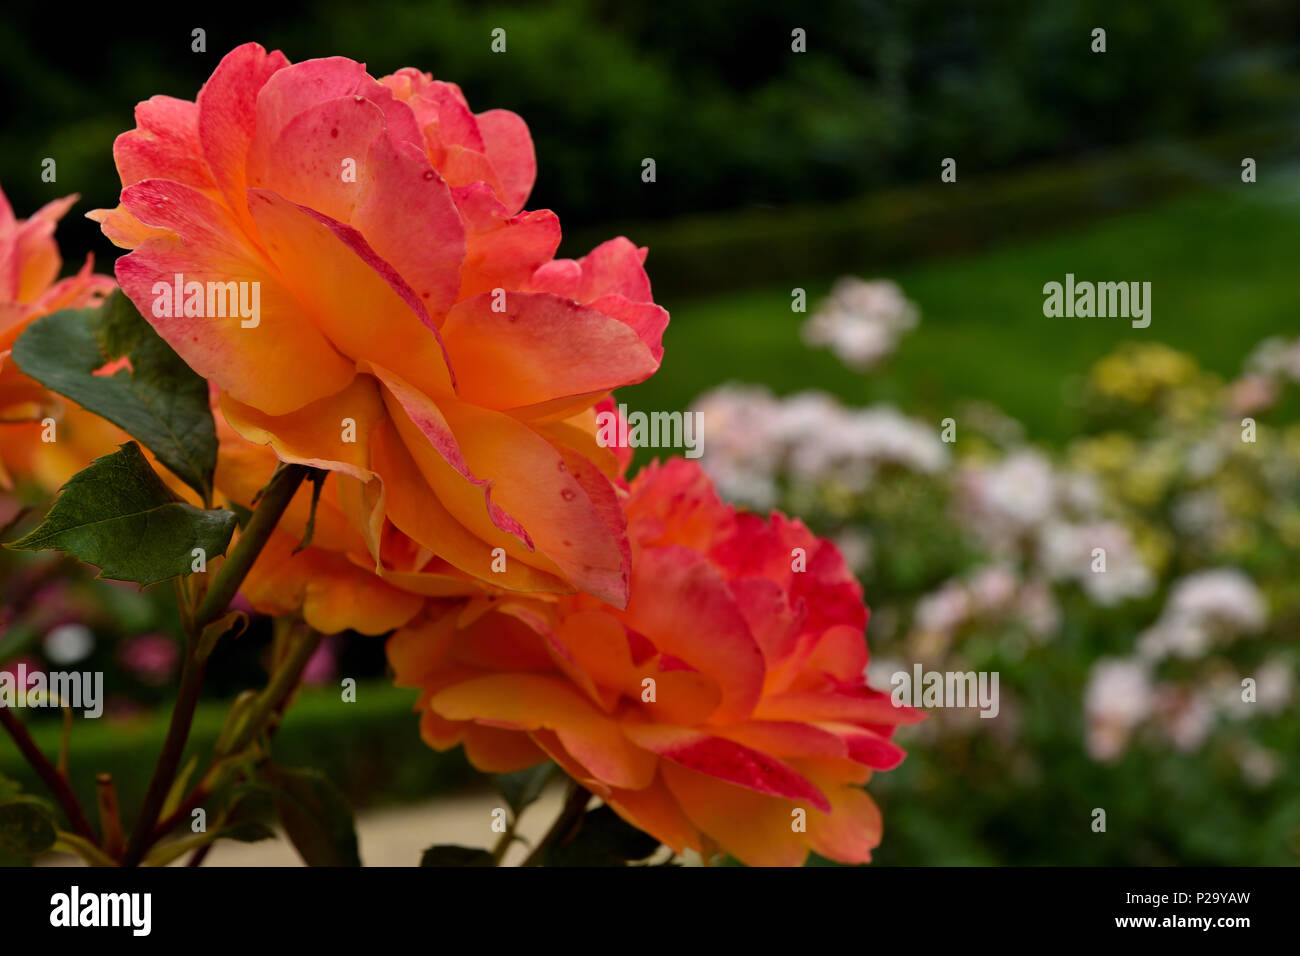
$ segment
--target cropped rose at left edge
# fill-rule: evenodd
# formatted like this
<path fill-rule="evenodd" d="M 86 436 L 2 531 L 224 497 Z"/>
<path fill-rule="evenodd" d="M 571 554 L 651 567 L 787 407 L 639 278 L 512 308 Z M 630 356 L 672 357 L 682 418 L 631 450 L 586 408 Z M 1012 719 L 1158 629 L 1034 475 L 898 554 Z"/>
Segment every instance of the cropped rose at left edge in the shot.
<path fill-rule="evenodd" d="M 61 309 L 93 306 L 116 286 L 112 277 L 95 274 L 91 256 L 74 275 L 58 280 L 62 260 L 54 235 L 57 223 L 80 197 L 73 195 L 49 202 L 28 219 L 16 219 L 6 195 L 0 189 L 0 489 L 5 490 L 26 479 L 52 493 L 97 455 L 108 453 L 126 437 L 118 428 L 51 392 L 22 372 L 10 356 L 17 337 L 36 319 Z M 56 441 L 43 440 L 46 417 L 54 419 Z"/>

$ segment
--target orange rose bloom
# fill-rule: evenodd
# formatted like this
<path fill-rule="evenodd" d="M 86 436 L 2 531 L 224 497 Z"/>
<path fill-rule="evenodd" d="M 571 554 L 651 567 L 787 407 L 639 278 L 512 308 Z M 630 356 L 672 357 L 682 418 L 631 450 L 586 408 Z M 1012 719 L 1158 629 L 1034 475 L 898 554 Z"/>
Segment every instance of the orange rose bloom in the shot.
<path fill-rule="evenodd" d="M 890 739 L 896 725 L 920 718 L 864 684 L 866 611 L 859 586 L 834 546 L 778 513 L 767 521 L 723 504 L 697 464 L 676 459 L 643 470 L 632 483 L 626 508 L 632 553 L 631 597 L 623 611 L 578 594 L 547 602 L 507 596 L 456 603 L 430 601 L 424 616 L 392 636 L 387 650 L 399 685 L 420 688 L 421 731 L 426 742 L 441 751 L 462 743 L 472 764 L 487 772 L 516 771 L 550 758 L 628 821 L 678 851 L 690 847 L 708 856 L 718 847 L 750 865 L 799 865 L 810 850 L 842 862 L 866 862 L 881 836 L 881 817 L 862 787 L 873 770 L 895 767 L 904 754 Z"/>
<path fill-rule="evenodd" d="M 11 359 L 12 345 L 31 322 L 54 311 L 95 305 L 116 286 L 112 278 L 93 274 L 93 261 L 90 257 L 76 275 L 56 281 L 63 262 L 53 235 L 57 224 L 79 197 L 74 195 L 47 203 L 28 220 L 16 220 L 5 194 L 0 189 L 0 489 L 10 490 L 17 479 L 29 479 L 52 493 L 96 456 L 110 452 L 124 437 L 119 429 L 55 394 L 24 374 Z M 55 442 L 44 441 L 43 418 L 55 418 Z"/>
<path fill-rule="evenodd" d="M 220 409 L 230 429 L 281 459 L 330 470 L 323 503 L 335 534 L 317 524 L 316 547 L 293 557 L 292 523 L 273 542 L 244 589 L 256 607 L 279 612 L 308 599 L 314 576 L 329 574 L 371 591 L 357 600 L 380 605 L 398 591 L 408 617 L 423 596 L 472 593 L 492 588 L 542 593 L 584 591 L 620 607 L 627 603 L 628 547 L 616 486 L 618 458 L 596 443 L 595 406 L 615 387 L 644 380 L 658 368 L 667 314 L 652 302 L 641 251 L 625 239 L 604 243 L 583 260 L 552 260 L 561 235 L 552 212 L 520 212 L 536 175 L 531 140 L 522 119 L 503 110 L 471 114 L 458 88 L 409 70 L 378 81 L 351 59 L 329 58 L 290 65 L 284 56 L 249 43 L 227 54 L 193 103 L 159 96 L 137 106 L 137 128 L 120 136 L 113 149 L 124 187 L 119 208 L 95 213 L 112 241 L 134 251 L 118 260 L 117 274 L 124 291 L 176 352 L 220 389 Z M 266 475 L 222 465 L 217 487 L 238 502 Z M 391 607 L 383 616 L 334 615 L 329 622 L 377 632 L 402 615 Z"/>

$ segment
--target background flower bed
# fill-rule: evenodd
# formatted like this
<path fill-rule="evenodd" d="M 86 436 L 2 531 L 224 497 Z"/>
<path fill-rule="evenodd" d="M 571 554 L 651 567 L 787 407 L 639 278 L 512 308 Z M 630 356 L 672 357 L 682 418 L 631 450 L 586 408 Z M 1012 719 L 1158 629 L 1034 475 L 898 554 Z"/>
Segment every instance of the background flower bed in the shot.
<path fill-rule="evenodd" d="M 1295 769 L 1295 631 L 1300 614 L 1300 431 L 1293 412 L 1300 372 L 1300 339 L 1264 343 L 1230 385 L 1199 368 L 1193 359 L 1158 343 L 1129 344 L 1093 365 L 1079 388 L 1086 428 L 1059 451 L 1026 442 L 1024 428 L 985 402 L 953 407 L 957 441 L 945 446 L 933 424 L 881 403 L 857 410 L 813 389 L 779 399 L 762 386 L 732 384 L 708 392 L 697 404 L 717 439 L 704 459 L 723 492 L 759 506 L 792 509 L 841 544 L 874 600 L 871 635 L 873 684 L 884 687 L 898 670 L 993 671 L 1001 677 L 1000 711 L 987 722 L 970 710 L 931 711 L 931 720 L 898 735 L 911 754 L 900 777 L 879 783 L 905 832 L 881 854 L 900 863 L 935 854 L 943 862 L 1049 864 L 1290 863 L 1299 851 Z M 897 293 L 856 289 L 857 309 L 813 318 L 808 328 L 855 325 Z M 1075 815 L 1107 812 L 1107 837 L 1079 828 Z M 1094 566 L 1097 545 L 1107 550 L 1104 574 Z M 1245 442 L 1240 417 L 1259 431 Z M 1256 685 L 1249 700 L 1242 693 L 1244 676 Z"/>

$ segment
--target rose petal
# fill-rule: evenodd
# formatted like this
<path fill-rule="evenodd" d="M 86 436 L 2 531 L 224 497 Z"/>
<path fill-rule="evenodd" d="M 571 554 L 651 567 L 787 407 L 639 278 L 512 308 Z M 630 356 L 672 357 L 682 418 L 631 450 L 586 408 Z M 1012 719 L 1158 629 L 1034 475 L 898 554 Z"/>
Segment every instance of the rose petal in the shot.
<path fill-rule="evenodd" d="M 167 179 L 205 191 L 215 191 L 216 184 L 208 168 L 199 136 L 199 108 L 197 103 L 166 96 L 155 96 L 135 106 L 136 127 L 116 137 L 113 147 L 115 163 L 123 185 L 129 185 L 147 179 Z"/>
<path fill-rule="evenodd" d="M 634 789 L 647 786 L 654 776 L 656 761 L 652 755 L 630 744 L 616 725 L 566 683 L 549 677 L 527 674 L 507 674 L 481 677 L 440 691 L 431 698 L 430 706 L 445 718 L 453 720 L 476 720 L 520 730 L 550 729 L 554 731 L 568 752 L 594 775 L 607 784 Z"/>
<path fill-rule="evenodd" d="M 484 145 L 484 152 L 498 174 L 501 185 L 501 200 L 512 215 L 522 209 L 532 189 L 536 176 L 536 161 L 532 139 L 526 124 L 516 113 L 496 108 L 476 115 L 477 123 Z"/>
<path fill-rule="evenodd" d="M 488 408 L 508 409 L 580 395 L 596 396 L 615 387 L 641 382 L 655 371 L 659 362 L 629 326 L 603 314 L 549 294 L 509 292 L 500 297 L 488 293 L 456 304 L 441 329 L 457 374 L 459 396 Z M 494 304 L 500 304 L 505 311 L 494 311 Z"/>
<path fill-rule="evenodd" d="M 123 203 L 142 223 L 172 231 L 173 235 L 147 238 L 134 252 L 118 259 L 115 270 L 124 292 L 160 334 L 193 369 L 241 401 L 273 414 L 287 413 L 346 387 L 354 375 L 353 368 L 305 316 L 301 306 L 239 239 L 241 234 L 229 213 L 209 197 L 189 187 L 161 180 L 147 180 L 123 190 Z M 240 317 L 157 316 L 155 283 L 173 284 L 178 273 L 184 282 L 259 283 L 260 315 L 257 326 L 244 328 Z M 287 354 L 314 372 L 309 376 L 285 374 L 284 358 Z"/>
<path fill-rule="evenodd" d="M 807 802 L 818 809 L 829 810 L 831 804 L 818 789 L 788 764 L 769 755 L 731 740 L 690 729 L 659 724 L 630 724 L 624 726 L 624 734 L 638 745 L 686 768 L 744 788 L 772 796 Z"/>
<path fill-rule="evenodd" d="M 712 678 L 722 690 L 723 700 L 712 722 L 727 723 L 745 719 L 760 700 L 764 671 L 763 655 L 721 578 L 702 555 L 677 546 L 642 550 L 634 559 L 630 602 L 626 614 L 627 625 L 647 636 L 661 652 L 672 654 Z"/>

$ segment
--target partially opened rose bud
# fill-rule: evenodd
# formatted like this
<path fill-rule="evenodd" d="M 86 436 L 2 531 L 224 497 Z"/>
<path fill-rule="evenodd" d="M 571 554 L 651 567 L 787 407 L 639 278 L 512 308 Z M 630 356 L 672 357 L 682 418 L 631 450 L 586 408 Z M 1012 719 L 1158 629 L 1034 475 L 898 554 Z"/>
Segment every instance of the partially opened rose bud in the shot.
<path fill-rule="evenodd" d="M 678 459 L 642 471 L 632 483 L 627 511 L 632 560 L 631 598 L 623 611 L 578 594 L 547 602 L 506 597 L 461 603 L 430 602 L 424 616 L 392 636 L 387 650 L 399 684 L 421 689 L 422 737 L 437 750 L 463 744 L 471 763 L 485 771 L 506 772 L 551 759 L 630 822 L 678 851 L 721 849 L 750 864 L 800 864 L 810 850 L 844 862 L 865 862 L 881 837 L 881 817 L 862 787 L 873 770 L 895 767 L 904 754 L 890 739 L 896 726 L 920 717 L 864 684 L 866 611 L 858 585 L 834 545 L 777 513 L 767 521 L 724 505 L 697 464 Z"/>
<path fill-rule="evenodd" d="M 336 57 L 290 65 L 283 55 L 250 43 L 227 54 L 193 103 L 159 96 L 137 106 L 137 128 L 117 138 L 115 156 L 124 187 L 119 208 L 95 213 L 112 241 L 133 251 L 116 263 L 121 287 L 164 339 L 220 392 L 220 409 L 233 432 L 272 449 L 279 460 L 308 464 L 332 472 L 326 496 L 351 531 L 329 554 L 341 576 L 362 564 L 408 595 L 466 594 L 490 588 L 527 592 L 587 592 L 620 607 L 627 599 L 626 535 L 617 499 L 618 459 L 595 441 L 595 406 L 615 387 L 644 380 L 658 368 L 667 314 L 652 302 L 640 251 L 625 239 L 604 244 L 583 261 L 552 261 L 561 233 L 552 212 L 520 212 L 536 174 L 532 146 L 524 121 L 505 110 L 472 115 L 457 88 L 407 70 L 379 82 L 360 63 Z M 292 573 L 294 589 L 308 588 L 300 569 Z"/>

